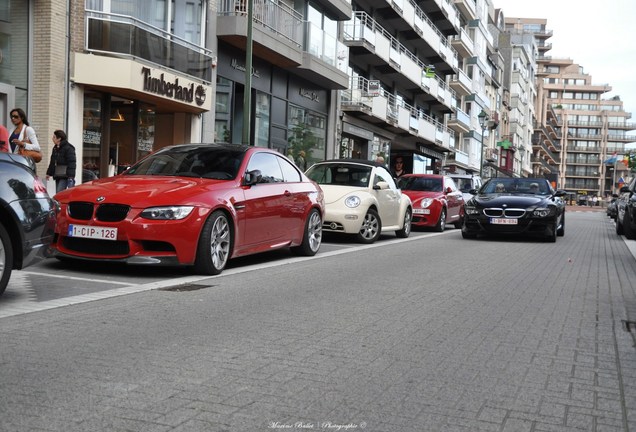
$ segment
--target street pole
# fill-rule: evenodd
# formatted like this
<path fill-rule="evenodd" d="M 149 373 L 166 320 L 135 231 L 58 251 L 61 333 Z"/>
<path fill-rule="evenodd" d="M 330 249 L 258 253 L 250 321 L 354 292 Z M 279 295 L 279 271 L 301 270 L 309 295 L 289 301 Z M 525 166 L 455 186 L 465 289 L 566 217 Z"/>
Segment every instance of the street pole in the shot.
<path fill-rule="evenodd" d="M 250 145 L 251 109 L 251 88 L 252 68 L 253 46 L 253 10 L 254 0 L 248 0 L 247 5 L 247 26 L 246 49 L 245 72 L 245 83 L 243 103 L 243 118 L 242 143 L 246 145 Z"/>
<path fill-rule="evenodd" d="M 485 130 L 482 126 L 481 143 L 480 162 L 480 178 L 484 179 L 483 178 L 483 171 L 484 151 L 484 136 Z"/>
<path fill-rule="evenodd" d="M 480 178 L 484 179 L 483 178 L 484 152 L 484 137 L 485 131 L 487 127 L 487 121 L 490 119 L 486 112 L 482 109 L 478 116 L 479 123 L 481 127 L 482 131 L 481 136 L 481 141 L 480 164 Z"/>
<path fill-rule="evenodd" d="M 616 171 L 617 167 L 616 164 L 617 160 L 614 160 L 613 176 L 612 180 L 612 184 L 610 192 L 613 194 L 615 193 L 616 177 Z"/>

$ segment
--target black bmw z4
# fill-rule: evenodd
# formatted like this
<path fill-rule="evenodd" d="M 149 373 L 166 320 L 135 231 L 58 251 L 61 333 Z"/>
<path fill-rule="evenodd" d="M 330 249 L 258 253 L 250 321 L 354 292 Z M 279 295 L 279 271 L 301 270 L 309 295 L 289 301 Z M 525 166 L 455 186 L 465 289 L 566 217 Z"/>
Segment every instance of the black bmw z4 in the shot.
<path fill-rule="evenodd" d="M 557 236 L 563 236 L 565 232 L 565 203 L 562 198 L 567 193 L 561 190 L 555 191 L 547 179 L 539 178 L 491 178 L 478 190 L 470 191 L 474 196 L 464 204 L 465 215 L 462 227 L 462 238 L 467 239 L 473 239 L 480 235 L 528 235 L 540 237 L 549 242 L 556 242 Z"/>

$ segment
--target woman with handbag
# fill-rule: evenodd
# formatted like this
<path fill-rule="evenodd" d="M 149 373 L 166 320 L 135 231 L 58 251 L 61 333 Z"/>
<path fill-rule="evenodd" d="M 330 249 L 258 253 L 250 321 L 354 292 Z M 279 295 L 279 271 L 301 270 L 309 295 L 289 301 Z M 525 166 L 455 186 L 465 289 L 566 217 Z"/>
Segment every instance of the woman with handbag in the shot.
<path fill-rule="evenodd" d="M 50 162 L 46 172 L 46 179 L 53 177 L 56 183 L 56 193 L 71 187 L 75 186 L 76 164 L 76 154 L 74 146 L 67 141 L 67 136 L 65 132 L 61 130 L 55 130 L 52 139 L 55 145 L 52 152 Z"/>
<path fill-rule="evenodd" d="M 36 134 L 33 128 L 29 126 L 26 114 L 21 108 L 16 108 L 10 111 L 11 120 L 14 126 L 14 129 L 9 138 L 11 148 L 11 152 L 20 154 L 26 157 L 30 157 L 36 162 L 40 162 L 42 158 L 41 151 Z"/>

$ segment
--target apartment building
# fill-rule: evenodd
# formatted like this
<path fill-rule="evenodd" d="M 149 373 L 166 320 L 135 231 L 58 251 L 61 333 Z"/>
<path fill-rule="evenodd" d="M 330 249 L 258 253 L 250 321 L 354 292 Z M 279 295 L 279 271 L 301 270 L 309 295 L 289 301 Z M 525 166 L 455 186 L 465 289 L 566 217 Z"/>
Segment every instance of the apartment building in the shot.
<path fill-rule="evenodd" d="M 510 35 L 511 46 L 522 43 L 527 46 L 534 45 L 536 69 L 534 111 L 520 127 L 526 137 L 525 127 L 532 131 L 531 175 L 545 177 L 553 181 L 556 187 L 568 191 L 572 201 L 585 201 L 588 195 L 603 197 L 616 192 L 619 180 L 629 175 L 629 168 L 620 162 L 620 158 L 611 158 L 615 154 L 620 155 L 624 153 L 625 145 L 636 140 L 636 136 L 626 133 L 636 128 L 636 124 L 628 122 L 632 115 L 624 111 L 622 101 L 616 97 L 609 99 L 603 96 L 611 90 L 610 84 L 594 84 L 591 75 L 585 73 L 583 67 L 568 59 L 559 59 L 546 55 L 552 46 L 548 41 L 553 32 L 546 29 L 547 19 L 506 18 L 506 34 Z M 514 73 L 516 65 L 510 71 Z"/>
<path fill-rule="evenodd" d="M 347 1 L 289 2 L 240 1 L 212 2 L 205 0 L 70 0 L 66 2 L 12 1 L 5 11 L 6 33 L 11 39 L 6 41 L 5 75 L 0 77 L 0 97 L 4 119 L 13 106 L 24 107 L 41 137 L 46 161 L 53 145 L 47 139 L 55 128 L 65 129 L 76 148 L 81 167 L 101 178 L 121 171 L 151 151 L 173 143 L 227 141 L 274 147 L 285 153 L 296 150 L 290 143 L 309 144 L 310 159 L 324 159 L 333 153 L 337 115 L 336 90 L 347 87 L 348 48 L 338 40 L 338 21 L 351 18 L 351 6 Z M 251 42 L 248 56 L 248 28 Z M 247 26 L 248 11 L 252 26 Z M 246 140 L 241 134 L 249 130 Z"/>
<path fill-rule="evenodd" d="M 560 145 L 559 182 L 558 187 L 567 190 L 578 201 L 590 195 L 602 197 L 617 192 L 618 180 L 629 176 L 629 169 L 616 158 L 612 158 L 613 154 L 621 155 L 625 154 L 625 145 L 636 141 L 636 136 L 627 132 L 636 129 L 636 124 L 629 121 L 631 114 L 626 112 L 619 97 L 603 98 L 606 93 L 612 90 L 611 85 L 594 83 L 591 75 L 586 73 L 582 66 L 569 59 L 545 58 L 540 62 L 543 76 L 538 88 L 540 95 L 545 97 L 549 108 L 556 113 L 556 135 Z"/>
<path fill-rule="evenodd" d="M 449 84 L 456 92 L 456 106 L 453 112 L 447 116 L 447 125 L 455 131 L 457 145 L 454 153 L 447 153 L 444 164 L 444 171 L 452 173 L 478 173 L 485 177 L 506 174 L 498 168 L 501 162 L 500 151 L 495 145 L 500 135 L 501 114 L 505 104 L 503 83 L 504 71 L 504 59 L 499 50 L 499 34 L 503 29 L 503 23 L 500 18 L 501 12 L 495 9 L 491 1 L 460 1 L 455 3 L 459 12 L 460 24 L 460 33 L 450 39 L 458 54 L 458 68 L 454 75 L 449 77 Z"/>
<path fill-rule="evenodd" d="M 454 74 L 458 66 L 458 55 L 448 36 L 459 34 L 459 17 L 457 9 L 450 0 L 433 0 L 429 2 L 372 0 L 352 2 L 353 14 L 351 20 L 344 23 L 343 40 L 349 48 L 348 88 L 340 92 L 341 125 L 338 156 L 367 159 L 373 159 L 378 153 L 389 159 L 398 155 L 403 156 L 408 171 L 427 172 L 440 168 L 445 153 L 453 153 L 456 147 L 456 132 L 445 124 L 445 115 L 453 112 L 456 107 L 457 95 L 447 82 L 447 77 Z"/>
<path fill-rule="evenodd" d="M 539 46 L 543 46 L 541 37 L 545 34 L 545 20 L 510 18 L 504 18 L 505 30 L 499 36 L 499 48 L 505 59 L 504 85 L 509 91 L 509 101 L 506 106 L 505 119 L 507 126 L 507 131 L 501 145 L 502 157 L 505 161 L 501 167 L 505 172 L 509 172 L 515 177 L 526 177 L 538 174 L 537 170 L 533 170 L 533 149 L 532 145 L 533 127 L 533 121 L 535 117 L 535 106 L 537 97 L 535 84 L 536 78 L 537 59 L 541 52 Z"/>

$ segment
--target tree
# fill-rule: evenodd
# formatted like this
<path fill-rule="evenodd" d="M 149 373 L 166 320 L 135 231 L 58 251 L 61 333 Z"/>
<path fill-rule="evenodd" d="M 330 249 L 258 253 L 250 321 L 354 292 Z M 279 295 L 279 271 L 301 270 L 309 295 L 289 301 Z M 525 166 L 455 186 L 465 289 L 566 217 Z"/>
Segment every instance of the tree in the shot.
<path fill-rule="evenodd" d="M 317 139 L 308 125 L 302 122 L 298 122 L 293 128 L 288 138 L 288 156 L 295 160 L 298 158 L 300 151 L 304 151 L 308 166 L 312 165 L 312 150 L 316 147 Z"/>

